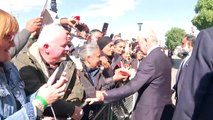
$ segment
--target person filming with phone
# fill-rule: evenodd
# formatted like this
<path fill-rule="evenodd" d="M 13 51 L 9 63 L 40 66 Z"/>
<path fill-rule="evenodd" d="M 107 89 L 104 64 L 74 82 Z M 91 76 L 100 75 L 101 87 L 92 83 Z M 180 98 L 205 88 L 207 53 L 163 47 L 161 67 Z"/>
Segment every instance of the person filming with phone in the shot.
<path fill-rule="evenodd" d="M 67 75 L 73 75 L 67 80 L 70 80 L 69 85 L 72 84 L 73 87 L 70 87 L 65 91 L 66 98 L 63 96 L 64 99 L 61 99 L 52 105 L 57 118 L 66 118 L 71 117 L 74 119 L 81 119 L 81 118 L 83 114 L 83 110 L 79 107 L 75 106 L 76 105 L 71 102 L 67 102 L 72 100 L 73 99 L 69 97 L 73 88 L 78 86 L 73 85 L 76 83 L 75 74 L 74 72 L 75 68 L 74 63 L 70 60 L 66 59 L 69 57 L 67 57 L 69 49 L 68 44 L 68 31 L 65 30 L 61 25 L 57 24 L 52 24 L 44 26 L 41 32 L 37 41 L 31 45 L 28 49 L 28 51 L 18 55 L 16 60 L 15 63 L 19 70 L 20 75 L 21 77 L 24 81 L 26 86 L 25 90 L 28 95 L 29 95 L 38 90 L 39 87 L 46 83 L 48 83 L 48 78 L 52 75 L 55 70 L 56 72 L 56 68 L 59 68 L 59 71 L 56 77 L 56 78 L 60 78 L 61 74 L 58 74 L 63 71 L 65 65 L 69 63 L 71 64 L 71 66 L 67 72 Z M 47 108 L 44 113 L 45 116 L 51 116 L 53 115 L 53 111 L 49 108 Z"/>
<path fill-rule="evenodd" d="M 15 46 L 14 39 L 15 34 L 17 33 L 19 28 L 18 23 L 15 17 L 4 11 L 0 9 L 0 24 L 1 22 L 0 31 L 0 85 L 0 119 L 12 120 L 10 119 L 31 120 L 36 120 L 43 116 L 42 115 L 42 114 L 47 106 L 49 106 L 56 101 L 62 96 L 64 95 L 64 89 L 66 85 L 66 78 L 62 76 L 55 84 L 51 85 L 44 84 L 37 88 L 37 90 L 30 96 L 26 96 L 24 89 L 25 88 L 24 83 L 20 77 L 20 73 L 19 75 L 17 68 L 10 62 L 11 59 L 10 48 Z M 54 74 L 52 77 L 47 79 L 52 81 L 56 79 Z"/>

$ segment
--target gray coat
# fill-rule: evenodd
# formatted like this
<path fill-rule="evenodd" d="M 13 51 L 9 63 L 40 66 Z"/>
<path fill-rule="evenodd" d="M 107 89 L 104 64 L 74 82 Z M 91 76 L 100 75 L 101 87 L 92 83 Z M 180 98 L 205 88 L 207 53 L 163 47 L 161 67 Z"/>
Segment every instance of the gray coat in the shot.
<path fill-rule="evenodd" d="M 15 45 L 16 46 L 10 49 L 11 58 L 12 58 L 20 52 L 24 47 L 26 45 L 31 34 L 28 30 L 24 29 L 22 31 L 17 34 L 16 35 L 14 39 Z"/>

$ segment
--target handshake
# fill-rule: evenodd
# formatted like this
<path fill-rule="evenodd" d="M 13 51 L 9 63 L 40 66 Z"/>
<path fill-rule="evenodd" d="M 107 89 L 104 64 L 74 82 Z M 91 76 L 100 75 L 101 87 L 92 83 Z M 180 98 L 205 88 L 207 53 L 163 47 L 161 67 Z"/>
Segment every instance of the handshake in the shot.
<path fill-rule="evenodd" d="M 134 77 L 135 73 L 136 73 L 135 69 L 119 68 L 120 69 L 116 69 L 115 72 L 115 73 L 112 79 L 114 80 L 112 81 L 122 81 L 120 80 L 125 81 L 130 77 Z M 84 101 L 86 102 L 91 105 L 91 104 L 99 102 L 104 102 L 105 96 L 109 95 L 107 93 L 107 91 L 96 91 L 96 98 L 88 98 Z"/>
<path fill-rule="evenodd" d="M 90 105 L 94 103 L 103 102 L 104 102 L 104 96 L 106 95 L 107 97 L 107 95 L 106 91 L 96 91 L 96 98 L 87 98 L 85 101 L 86 103 Z"/>

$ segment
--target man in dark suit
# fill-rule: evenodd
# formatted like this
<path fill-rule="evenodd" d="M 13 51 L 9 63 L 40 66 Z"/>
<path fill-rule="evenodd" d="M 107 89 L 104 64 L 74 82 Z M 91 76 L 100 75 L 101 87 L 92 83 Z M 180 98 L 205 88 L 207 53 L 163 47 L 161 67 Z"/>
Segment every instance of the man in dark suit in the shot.
<path fill-rule="evenodd" d="M 147 56 L 140 64 L 136 74 L 134 78 L 126 84 L 125 85 L 118 88 L 115 88 L 106 92 L 106 95 L 102 96 L 96 96 L 100 98 L 99 99 L 99 100 L 103 100 L 106 102 L 110 102 L 119 100 L 132 94 L 138 91 L 139 96 L 134 110 L 133 113 L 132 120 L 160 120 L 165 106 L 166 105 L 171 103 L 171 68 L 172 66 L 169 58 L 162 52 L 160 47 L 158 47 L 157 39 L 155 34 L 154 32 L 149 30 L 150 31 L 144 31 L 139 35 L 138 40 L 140 48 Z"/>
<path fill-rule="evenodd" d="M 176 96 L 176 103 L 177 101 L 178 100 L 182 85 L 183 81 L 183 77 L 185 73 L 185 70 L 188 65 L 189 59 L 191 56 L 191 55 L 195 41 L 196 37 L 193 35 L 187 34 L 183 37 L 182 42 L 182 49 L 181 54 L 186 54 L 185 58 L 184 58 L 180 64 L 179 68 L 177 72 L 176 79 L 176 83 L 173 88 L 174 88 L 174 89 L 176 93 L 175 98 Z"/>
<path fill-rule="evenodd" d="M 188 66 L 186 69 L 186 73 L 184 76 L 183 84 L 182 86 L 182 90 L 180 91 L 180 95 L 173 118 L 173 120 L 189 120 L 196 119 L 198 118 L 200 113 L 196 111 L 203 111 L 201 110 L 206 108 L 202 108 L 199 106 L 202 101 L 203 97 L 196 97 L 202 95 L 196 95 L 198 94 L 202 94 L 203 92 L 201 88 L 200 90 L 200 86 L 204 83 L 202 82 L 206 82 L 212 79 L 202 79 L 207 73 L 213 71 L 213 60 L 212 62 L 213 57 L 213 53 L 211 45 L 213 42 L 213 27 L 208 29 L 207 29 L 200 32 L 196 40 L 191 57 L 189 61 Z M 200 118 L 200 120 L 205 120 L 201 118 Z M 213 118 L 209 118 L 212 120 Z"/>

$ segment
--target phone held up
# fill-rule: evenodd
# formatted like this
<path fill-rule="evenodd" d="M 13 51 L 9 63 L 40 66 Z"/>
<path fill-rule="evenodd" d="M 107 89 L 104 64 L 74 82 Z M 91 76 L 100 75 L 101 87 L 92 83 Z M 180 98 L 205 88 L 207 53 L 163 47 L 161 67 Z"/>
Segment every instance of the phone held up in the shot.
<path fill-rule="evenodd" d="M 75 26 L 76 22 L 76 21 L 80 21 L 80 16 L 74 16 L 74 19 L 76 19 L 71 21 Z"/>
<path fill-rule="evenodd" d="M 104 36 L 105 35 L 107 31 L 109 23 L 108 25 L 108 23 L 104 23 L 102 28 L 102 32 Z"/>

